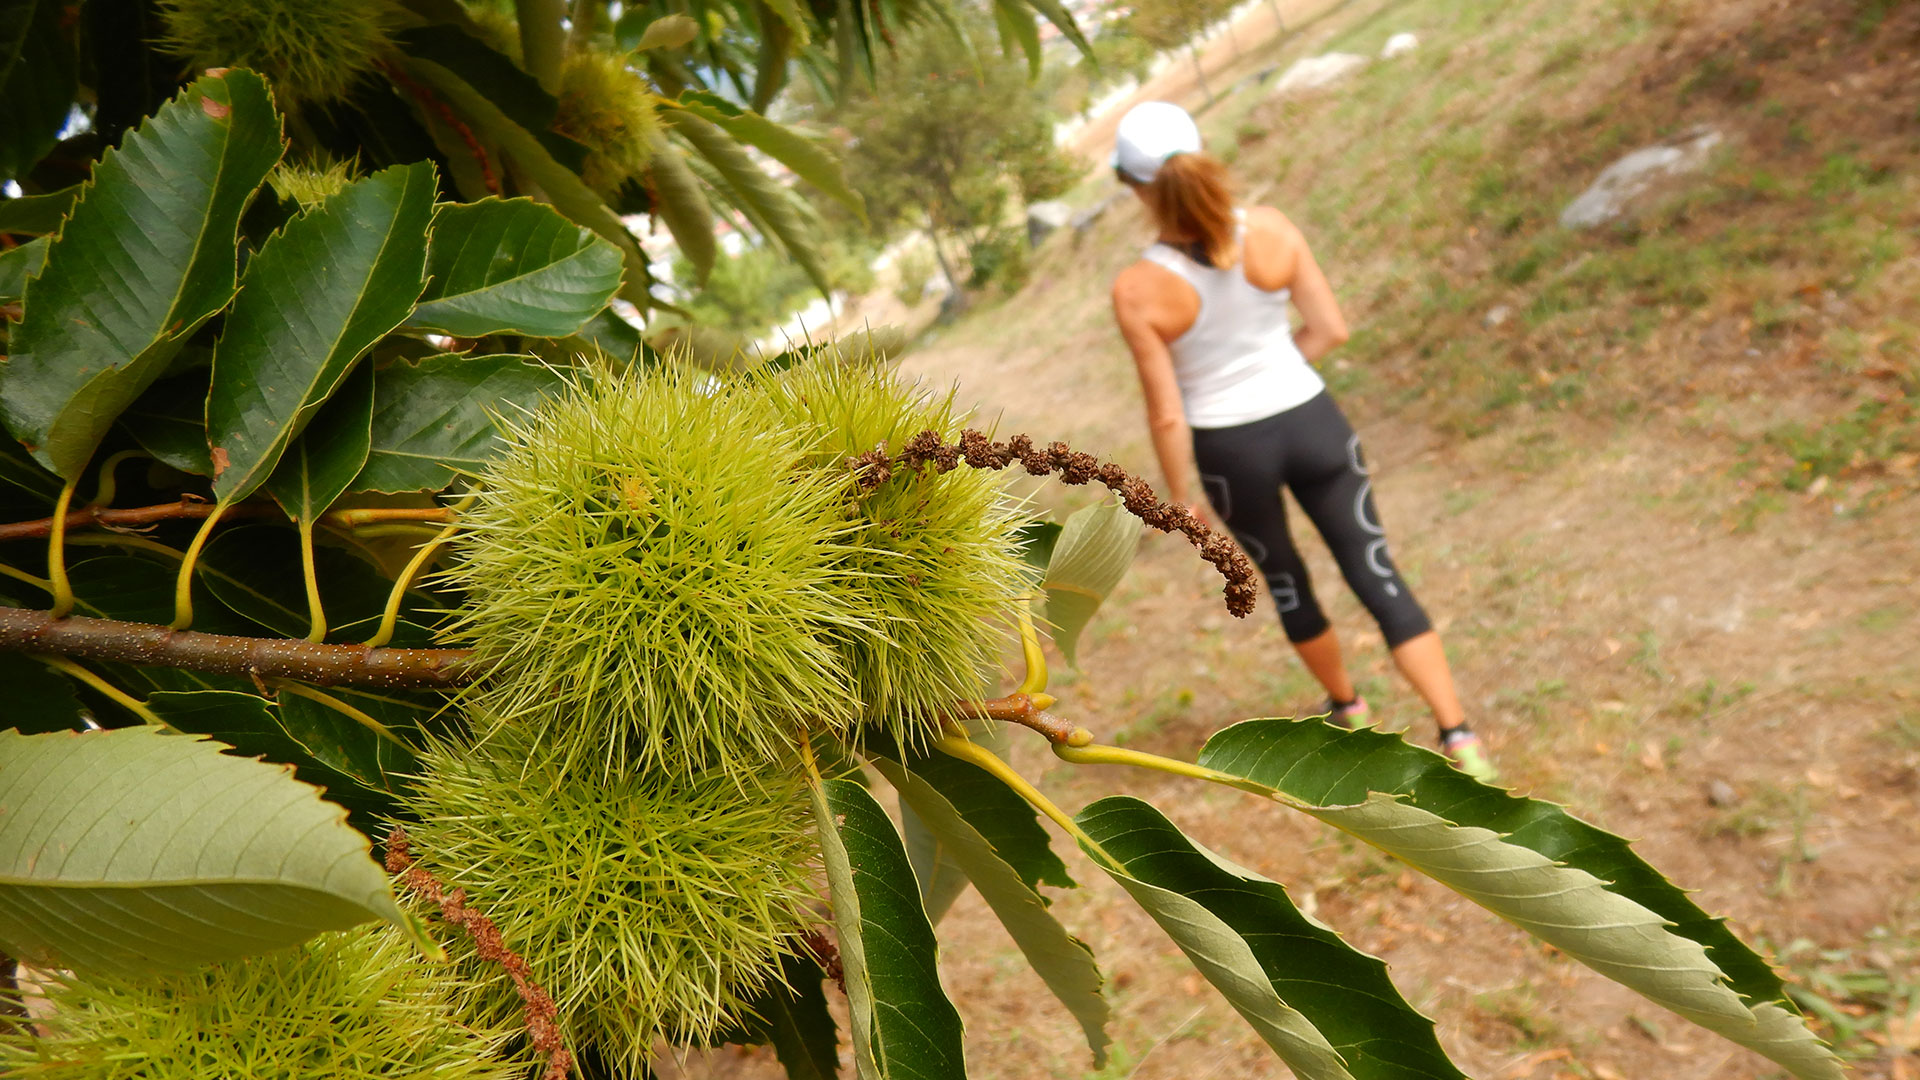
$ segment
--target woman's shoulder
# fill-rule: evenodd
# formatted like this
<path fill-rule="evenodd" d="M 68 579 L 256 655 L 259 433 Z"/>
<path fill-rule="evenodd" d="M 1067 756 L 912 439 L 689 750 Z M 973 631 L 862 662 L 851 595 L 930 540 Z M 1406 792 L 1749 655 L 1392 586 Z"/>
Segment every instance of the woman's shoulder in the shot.
<path fill-rule="evenodd" d="M 1181 280 L 1178 274 L 1156 259 L 1142 256 L 1123 268 L 1114 278 L 1113 291 L 1116 296 L 1128 295 L 1151 294 L 1163 288 L 1171 281 Z"/>
<path fill-rule="evenodd" d="M 1246 208 L 1245 221 L 1249 234 L 1284 239 L 1291 241 L 1301 236 L 1297 226 L 1280 210 L 1272 206 L 1257 205 Z"/>

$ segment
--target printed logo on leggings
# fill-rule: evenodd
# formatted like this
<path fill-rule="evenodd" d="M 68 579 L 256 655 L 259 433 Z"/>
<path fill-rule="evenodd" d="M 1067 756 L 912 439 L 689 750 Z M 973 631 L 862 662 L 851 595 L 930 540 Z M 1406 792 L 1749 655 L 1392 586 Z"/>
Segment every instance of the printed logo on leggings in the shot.
<path fill-rule="evenodd" d="M 1288 573 L 1281 573 L 1274 576 L 1269 583 L 1269 591 L 1279 612 L 1285 613 L 1297 610 L 1302 606 L 1294 577 Z"/>
<path fill-rule="evenodd" d="M 1370 471 L 1363 461 L 1359 437 L 1357 433 L 1348 440 L 1347 449 L 1350 466 L 1354 473 L 1365 478 L 1354 496 L 1353 517 L 1363 530 L 1374 537 L 1365 548 L 1365 560 L 1369 570 L 1386 581 L 1384 587 L 1389 596 L 1398 596 L 1400 591 L 1387 549 L 1383 526 L 1378 521 L 1370 500 L 1371 490 Z"/>

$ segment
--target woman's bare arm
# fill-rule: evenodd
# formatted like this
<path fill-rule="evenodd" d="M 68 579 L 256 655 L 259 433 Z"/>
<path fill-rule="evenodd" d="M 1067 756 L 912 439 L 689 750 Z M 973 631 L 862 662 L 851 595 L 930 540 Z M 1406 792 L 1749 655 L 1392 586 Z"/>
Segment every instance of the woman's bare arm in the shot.
<path fill-rule="evenodd" d="M 1115 283 L 1112 297 L 1116 320 L 1135 361 L 1146 405 L 1148 423 L 1155 451 L 1166 482 L 1167 497 L 1175 504 L 1195 507 L 1190 483 L 1194 472 L 1190 430 L 1185 419 L 1180 392 L 1174 374 L 1171 352 L 1154 323 L 1155 311 L 1154 302 L 1160 287 L 1136 267 L 1123 271 Z"/>
<path fill-rule="evenodd" d="M 1257 286 L 1271 290 L 1290 288 L 1292 301 L 1302 315 L 1303 325 L 1295 337 L 1295 343 L 1308 362 L 1316 362 L 1349 339 L 1349 330 L 1331 286 L 1300 230 L 1278 210 L 1262 206 L 1249 215 L 1252 230 L 1267 240 L 1268 251 L 1249 252 L 1248 276 Z"/>

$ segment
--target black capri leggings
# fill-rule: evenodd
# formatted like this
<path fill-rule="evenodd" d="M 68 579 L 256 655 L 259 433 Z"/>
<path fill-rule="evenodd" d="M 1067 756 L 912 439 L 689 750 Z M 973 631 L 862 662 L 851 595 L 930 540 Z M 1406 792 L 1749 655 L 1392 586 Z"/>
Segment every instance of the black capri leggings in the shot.
<path fill-rule="evenodd" d="M 1209 503 L 1265 577 L 1288 639 L 1298 643 L 1321 635 L 1331 625 L 1314 597 L 1307 569 L 1290 537 L 1281 486 L 1289 487 L 1330 548 L 1348 584 L 1379 625 L 1389 649 L 1431 629 L 1431 623 L 1389 557 L 1357 435 L 1330 396 L 1323 391 L 1305 403 L 1268 418 L 1228 428 L 1192 430 L 1196 461 Z"/>

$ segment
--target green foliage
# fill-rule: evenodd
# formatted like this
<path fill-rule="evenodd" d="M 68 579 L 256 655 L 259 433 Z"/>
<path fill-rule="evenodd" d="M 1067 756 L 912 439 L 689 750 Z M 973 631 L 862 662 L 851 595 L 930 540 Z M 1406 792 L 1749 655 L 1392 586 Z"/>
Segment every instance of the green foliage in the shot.
<path fill-rule="evenodd" d="M 815 850 L 803 777 L 794 761 L 747 776 L 655 770 L 606 776 L 566 760 L 565 747 L 512 723 L 489 730 L 472 746 L 445 745 L 431 753 L 412 809 L 421 819 L 411 834 L 424 864 L 459 888 L 497 923 L 507 941 L 529 958 L 539 983 L 554 995 L 571 1038 L 632 1070 L 645 1061 L 657 1033 L 677 1042 L 702 1041 L 743 1017 L 743 1008 L 782 973 L 781 959 L 811 919 Z M 504 978 L 495 978 L 491 995 L 499 1014 L 510 1015 L 519 1002 Z"/>
<path fill-rule="evenodd" d="M 367 856 L 367 840 L 345 824 L 345 812 L 276 767 L 223 754 L 221 744 L 145 728 L 107 732 L 24 734 L 0 729 L 0 949 L 43 967 L 128 972 L 177 970 L 300 942 L 318 932 L 381 918 L 403 927 L 429 949 L 415 921 L 396 905 L 383 873 Z"/>
<path fill-rule="evenodd" d="M 714 386 L 693 375 L 630 373 L 581 386 L 533 417 L 509 422 L 510 451 L 482 476 L 478 502 L 463 517 L 460 558 L 448 579 L 469 595 L 452 635 L 475 646 L 488 675 L 470 694 L 471 705 L 507 722 L 550 731 L 583 759 L 673 771 L 715 768 L 743 777 L 796 752 L 801 729 L 810 725 L 842 728 L 854 718 L 845 660 L 823 631 L 874 633 L 856 608 L 846 555 L 853 529 L 839 509 L 845 473 L 797 469 L 809 447 L 752 385 Z"/>
<path fill-rule="evenodd" d="M 8 1076 L 38 1080 L 99 1080 L 135 1076 L 150 1080 L 203 1080 L 210 1077 L 324 1077 L 347 1080 L 429 1075 L 447 1080 L 519 1080 L 530 1065 L 514 1047 L 514 1027 L 475 1023 L 472 1006 L 477 988 L 448 964 L 419 964 L 403 934 L 382 925 L 322 935 L 300 946 L 188 973 L 147 980 L 108 975 L 60 976 L 44 991 L 51 1006 L 43 1038 L 11 1025 L 0 1029 L 0 1066 Z"/>
<path fill-rule="evenodd" d="M 60 0 L 26 0 L 12 4 L 0 18 L 0 99 L 7 103 L 0 111 L 0 177 L 21 177 L 54 146 L 67 119 L 77 84 L 74 49 L 65 31 L 68 9 Z"/>
<path fill-rule="evenodd" d="M 423 358 L 416 363 L 397 362 L 379 374 L 370 421 L 370 448 L 366 465 L 353 482 L 357 490 L 390 493 L 440 490 L 452 485 L 459 474 L 477 472 L 504 448 L 492 419 L 494 412 L 510 415 L 535 408 L 546 395 L 559 392 L 562 381 L 553 370 L 528 362 L 533 358 L 511 354 L 470 357 L 442 354 Z"/>
<path fill-rule="evenodd" d="M 1186 45 L 1202 30 L 1225 15 L 1234 5 L 1228 0 L 1137 0 L 1124 23 L 1126 32 L 1159 50 L 1164 50 Z"/>
<path fill-rule="evenodd" d="M 1154 808 L 1131 797 L 1113 796 L 1089 805 L 1077 818 L 1092 839 L 1125 867 L 1118 878 L 1204 971 L 1211 964 L 1233 967 L 1233 985 L 1245 985 L 1242 994 L 1221 988 L 1299 1076 L 1368 1078 L 1410 1076 L 1465 1079 L 1436 1042 L 1432 1021 L 1415 1010 L 1392 985 L 1383 961 L 1355 950 L 1330 929 L 1297 909 L 1283 887 L 1235 866 L 1190 840 Z M 1328 1050 L 1338 1056 L 1338 1066 L 1327 1060 Z M 1249 955 L 1258 967 L 1245 967 Z"/>
<path fill-rule="evenodd" d="M 1839 1062 L 1793 1012 L 1772 1000 L 1744 1000 L 1699 942 L 1668 930 L 1669 920 L 1581 868 L 1564 864 L 1482 826 L 1467 824 L 1377 790 L 1336 753 L 1259 771 L 1277 783 L 1276 793 L 1298 808 L 1394 856 L 1598 971 L 1691 1020 L 1771 1059 L 1803 1078 L 1839 1078 Z M 1201 754 L 1202 765 L 1222 766 L 1230 746 L 1244 759 L 1258 764 L 1295 727 L 1316 722 L 1254 721 L 1226 730 L 1220 752 Z M 1359 744 L 1391 737 L 1356 730 Z M 1376 744 L 1373 753 L 1393 754 Z"/>
<path fill-rule="evenodd" d="M 811 787 L 848 995 L 853 1051 L 859 1075 L 874 1080 L 918 1080 L 965 1076 L 960 1017 L 940 986 L 936 965 L 936 944 L 899 836 L 885 812 L 864 788 L 851 780 L 833 778 Z"/>
<path fill-rule="evenodd" d="M 1545 801 L 1517 797 L 1471 780 L 1449 767 L 1441 757 L 1395 737 L 1372 731 L 1341 732 L 1326 725 L 1264 719 L 1235 725 L 1215 734 L 1202 750 L 1201 763 L 1295 796 L 1328 805 L 1363 801 L 1369 790 L 1402 797 L 1458 824 L 1481 827 L 1564 865 L 1587 871 L 1610 889 L 1667 918 L 1674 932 L 1705 945 L 1734 988 L 1750 1002 L 1785 1001 L 1780 979 L 1757 954 L 1632 851 L 1626 840 L 1596 827 Z M 1304 759 L 1315 763 L 1311 770 L 1294 767 Z"/>
<path fill-rule="evenodd" d="M 893 296 L 903 304 L 910 306 L 919 304 L 926 294 L 927 287 L 938 270 L 934 253 L 920 248 L 911 248 L 901 253 L 895 263 L 896 283 Z"/>
<path fill-rule="evenodd" d="M 864 721 L 884 726 L 895 739 L 912 746 L 923 740 L 952 702 L 971 696 L 997 658 L 1011 624 L 1013 602 L 1026 589 L 1029 573 L 1013 552 L 1013 531 L 1021 523 L 995 472 L 962 468 L 942 474 L 930 469 L 898 476 L 842 503 L 841 515 L 850 527 L 838 565 L 856 598 L 861 622 L 833 631 Z M 797 367 L 772 384 L 775 404 L 812 445 L 810 460 L 823 471 L 844 470 L 844 460 L 882 446 L 898 455 L 913 436 L 928 429 L 953 442 L 963 425 L 950 396 L 935 397 L 869 364 L 825 358 Z"/>
<path fill-rule="evenodd" d="M 1118 502 L 1103 502 L 1076 512 L 1070 517 L 1054 541 L 1042 583 L 1045 599 L 1044 613 L 1054 639 L 1069 663 L 1076 663 L 1079 637 L 1105 598 L 1122 579 L 1137 550 L 1142 527 Z"/>
<path fill-rule="evenodd" d="M 197 81 L 102 161 L 72 210 L 41 274 L 27 283 L 26 313 L 11 338 L 9 361 L 0 371 L 0 418 L 41 464 L 66 479 L 76 479 L 116 416 L 158 378 L 192 332 L 231 299 L 235 283 L 235 238 L 242 209 L 280 155 L 278 127 L 264 82 L 248 72 L 234 72 Z"/>
<path fill-rule="evenodd" d="M 968 284 L 975 288 L 996 286 L 1008 293 L 1016 292 L 1026 284 L 1029 274 L 1029 244 L 1023 229 L 997 228 L 992 230 L 970 248 L 971 272 Z"/>
<path fill-rule="evenodd" d="M 596 241 L 590 230 L 574 225 L 529 200 L 484 200 L 478 203 L 443 205 L 433 214 L 434 239 L 427 257 L 428 284 L 406 325 L 466 338 L 506 332 L 554 339 L 574 334 L 610 301 L 621 283 L 621 260 L 611 246 Z"/>
<path fill-rule="evenodd" d="M 1103 979 L 1088 946 L 1070 935 L 1047 910 L 1049 901 L 1037 890 L 1040 880 L 1072 888 L 1073 882 L 1046 844 L 1046 838 L 1027 809 L 998 781 L 967 764 L 936 755 L 913 762 L 913 771 L 887 757 L 873 757 L 874 765 L 900 793 L 902 803 L 939 839 L 942 850 L 983 895 L 1031 965 L 1080 1024 L 1087 1037 L 1096 1068 L 1105 1063 L 1109 1041 L 1105 1028 L 1111 1012 L 1101 991 Z M 1009 824 L 1017 827 L 991 840 L 973 822 L 986 826 Z M 1018 826 L 1029 826 L 1038 836 L 1037 852 L 1030 836 L 1021 836 Z"/>
<path fill-rule="evenodd" d="M 250 262 L 214 352 L 207 420 L 214 470 L 214 492 L 224 505 L 245 497 L 273 473 L 288 445 L 341 386 L 361 355 L 407 319 L 422 288 L 434 183 L 433 168 L 424 164 L 394 167 L 350 185 L 315 209 L 297 217 L 265 243 Z"/>

